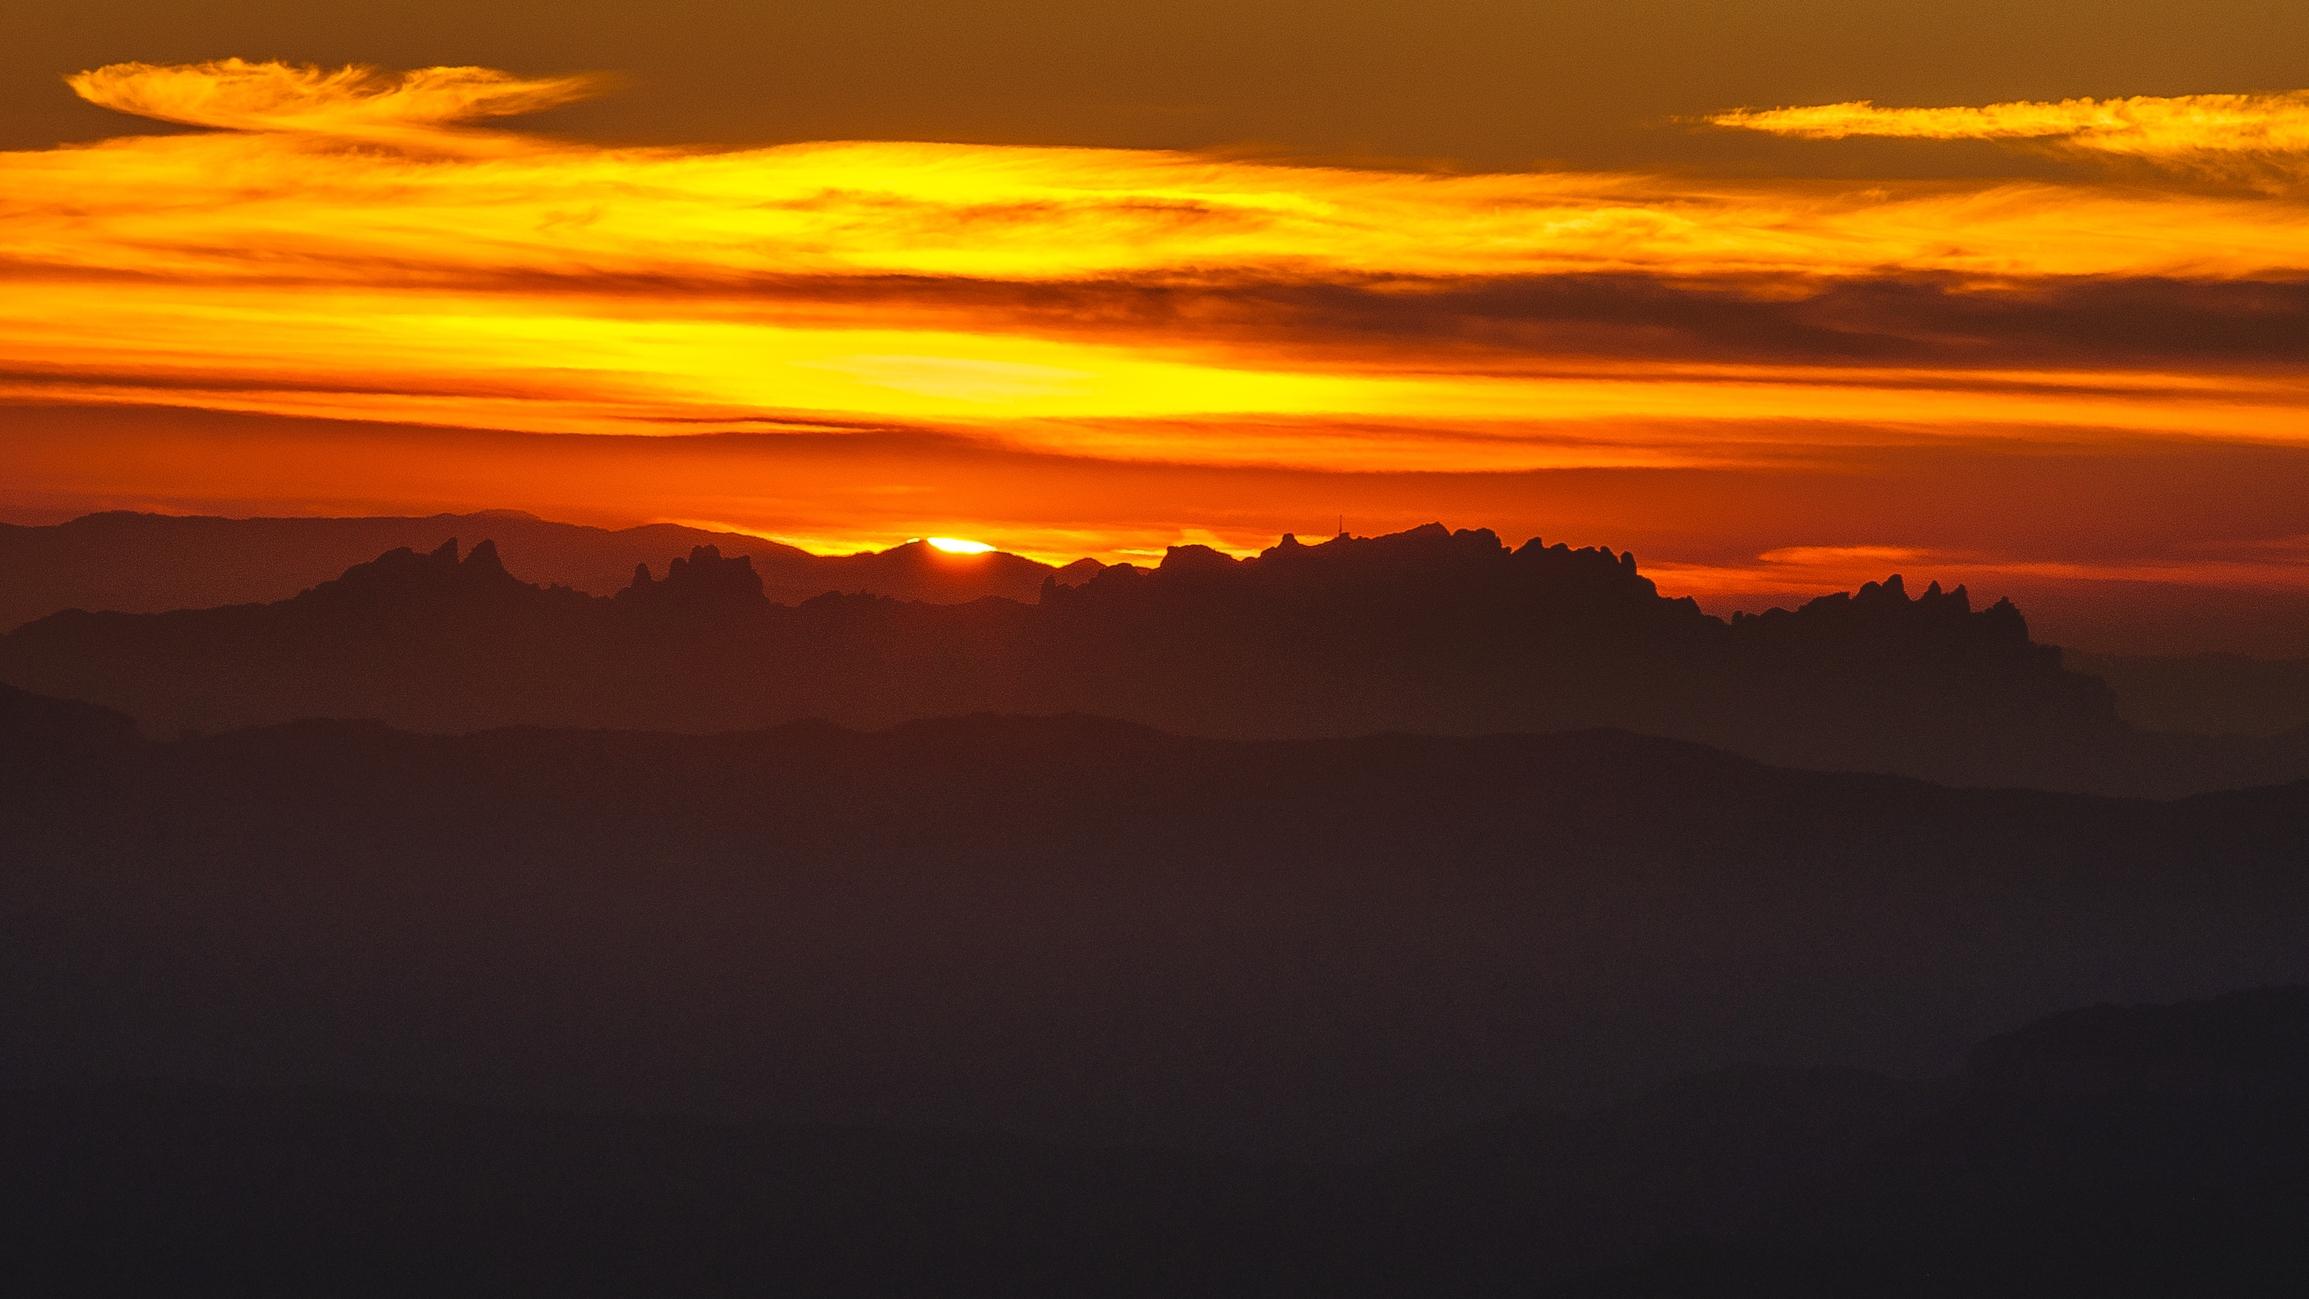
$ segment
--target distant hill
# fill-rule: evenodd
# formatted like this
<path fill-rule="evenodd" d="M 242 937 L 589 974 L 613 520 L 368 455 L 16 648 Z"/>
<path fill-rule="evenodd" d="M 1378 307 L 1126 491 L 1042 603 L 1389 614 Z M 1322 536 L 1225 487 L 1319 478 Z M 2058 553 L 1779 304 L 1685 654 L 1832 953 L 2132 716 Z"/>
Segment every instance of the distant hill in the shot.
<path fill-rule="evenodd" d="M 1550 1295 L 2029 1296 L 2088 1287 L 2096 1294 L 2279 1293 L 2309 1260 L 2298 1226 L 2309 1205 L 2309 1086 L 2297 1070 L 2243 1070 L 2251 1088 L 2239 1098 L 2134 1071 L 2086 1093 L 2018 1099 L 1991 1080 L 1910 1082 L 1850 1070 L 1745 1068 L 1695 1075 L 1591 1113 L 1513 1116 L 1362 1164 L 1287 1163 L 925 1131 L 719 1124 L 664 1115 L 509 1110 L 327 1087 L 249 1088 L 149 1082 L 0 1093 L 0 1275 L 39 1293 L 151 1292 L 499 1294 L 509 1285 L 567 1295 L 757 1291 L 924 1296 L 1545 1296 Z M 2294 986 L 2171 1006 L 2103 1007 L 2082 1014 L 2120 1021 L 2107 1047 L 2121 1053 L 2183 1031 L 2168 1065 L 2209 1073 L 2274 1036 L 2309 1041 L 2309 990 Z M 2074 1012 L 2020 1031 L 2057 1030 Z"/>
<path fill-rule="evenodd" d="M 1677 1074 L 1742 1061 L 1931 1073 L 1953 1068 L 1970 1042 L 2059 1007 L 2309 979 L 2309 785 L 2163 802 L 1937 787 L 1893 778 L 1780 771 L 1688 744 L 1616 733 L 1255 742 L 1189 739 L 1090 718 L 960 717 L 865 734 L 816 723 L 708 737 L 534 730 L 422 737 L 367 723 L 305 723 L 153 744 L 97 709 L 8 692 L 0 709 L 0 992 L 0 1086 L 172 1074 L 220 1082 L 321 1081 L 506 1103 L 673 1110 L 745 1121 L 854 1122 L 1005 1130 L 1043 1139 L 1328 1152 L 1381 1148 L 1522 1107 L 1593 1103 Z"/>
<path fill-rule="evenodd" d="M 506 1110 L 330 1087 L 240 1088 L 149 1082 L 1 1093 L 0 1274 L 42 1293 L 232 1290 L 245 1295 L 340 1293 L 356 1282 L 400 1294 L 502 1293 L 510 1274 L 526 1292 L 565 1295 L 778 1293 L 904 1295 L 1528 1295 L 1542 1278 L 1631 1257 L 1677 1236 L 1735 1233 L 1780 1196 L 1906 1130 L 1944 1104 L 1953 1088 L 1838 1070 L 1739 1070 L 1702 1075 L 1598 1112 L 1486 1125 L 1379 1162 L 1321 1165 L 914 1130 L 720 1124 L 664 1115 Z"/>
<path fill-rule="evenodd" d="M 1955 1102 L 1887 1140 L 1872 1142 L 1842 1167 L 1786 1191 L 1737 1248 L 1618 1276 L 1604 1294 L 1943 1295 L 2274 1295 L 2292 1293 L 2309 1270 L 2309 1151 L 2309 986 L 2259 989 L 2181 1005 L 2092 1007 L 2054 1016 L 1984 1043 L 1972 1053 L 1965 1088 Z"/>
<path fill-rule="evenodd" d="M 2230 654 L 2158 657 L 2064 652 L 2064 664 L 2073 670 L 2105 680 L 2115 692 L 2118 714 L 2129 723 L 2147 730 L 2273 736 L 2309 725 L 2309 659 L 2269 660 Z"/>
<path fill-rule="evenodd" d="M 1964 589 L 1908 594 L 1899 578 L 1729 623 L 1659 594 L 1629 555 L 1533 542 L 1511 550 L 1490 533 L 1428 527 L 1390 536 L 1282 544 L 1240 562 L 1202 547 L 1176 547 L 1156 569 L 1115 566 L 1071 587 L 1047 575 L 1032 605 L 997 598 L 944 607 L 855 594 L 776 604 L 750 559 L 701 546 L 661 571 L 641 570 L 613 598 L 519 581 L 493 544 L 394 551 L 281 603 L 146 615 L 62 612 L 0 637 L 0 681 L 121 709 L 159 735 L 310 717 L 365 717 L 445 733 L 519 724 L 707 732 L 816 717 L 859 727 L 981 711 L 1101 714 L 1187 734 L 1239 737 L 1337 736 L 1395 730 L 1455 734 L 1613 727 L 1707 743 L 1765 761 L 1824 769 L 1889 771 L 1949 782 L 2170 794 L 2309 776 L 2309 729 L 2255 741 L 2148 736 L 2124 725 L 2101 681 L 2062 670 L 2059 650 L 2031 643 L 2024 618 L 2009 602 L 1974 610 Z"/>
<path fill-rule="evenodd" d="M 545 521 L 517 510 L 417 518 L 226 518 L 111 512 L 40 528 L 0 524 L 0 632 L 64 609 L 142 613 L 283 600 L 388 550 L 405 547 L 428 553 L 452 537 L 496 539 L 523 580 L 608 595 L 630 583 L 636 565 L 657 565 L 703 544 L 751 560 L 769 599 L 793 604 L 828 591 L 863 592 L 934 603 L 961 603 L 991 595 L 1031 601 L 1046 576 L 1079 583 L 1099 570 L 1092 560 L 1061 569 L 1009 554 L 947 554 L 918 543 L 852 555 L 821 555 L 747 534 L 660 524 L 614 530 Z"/>
<path fill-rule="evenodd" d="M 1590 1113 L 1527 1114 L 1472 1127 L 1378 1161 L 1316 1164 L 1042 1143 L 989 1134 L 715 1123 L 664 1115 L 511 1110 L 329 1087 L 243 1088 L 150 1081 L 0 1094 L 0 1276 L 34 1293 L 502 1294 L 509 1286 L 564 1295 L 788 1293 L 918 1296 L 1494 1296 L 1949 1296 L 2281 1294 L 2308 1263 L 2309 1087 L 2297 1069 L 2236 1068 L 2235 1054 L 2309 1040 L 2309 989 L 2292 986 L 2170 1006 L 2098 1007 L 2081 1015 L 2118 1021 L 2104 1049 L 2127 1054 L 2179 1033 L 2168 1067 L 2249 1080 L 2241 1096 L 2129 1070 L 2084 1093 L 2016 1095 L 1990 1079 L 1909 1082 L 1850 1070 L 1741 1068 L 1695 1075 Z M 2058 1030 L 2075 1012 L 2025 1027 L 2016 1037 Z"/>
<path fill-rule="evenodd" d="M 439 737 L 317 721 L 158 744 L 98 708 L 0 691 L 0 1130 L 0 1277 L 31 1293 L 631 1293 L 1318 1295 L 1926 1295 L 2221 1292 L 2300 1266 L 2309 1187 L 2309 991 L 2290 987 L 2173 1006 L 2124 1005 L 2309 978 L 2309 785 L 2151 803 L 1776 770 L 1689 745 L 1619 734 L 1257 742 L 1185 739 L 1089 718 L 959 718 L 863 734 L 817 724 L 711 737 L 522 730 Z"/>

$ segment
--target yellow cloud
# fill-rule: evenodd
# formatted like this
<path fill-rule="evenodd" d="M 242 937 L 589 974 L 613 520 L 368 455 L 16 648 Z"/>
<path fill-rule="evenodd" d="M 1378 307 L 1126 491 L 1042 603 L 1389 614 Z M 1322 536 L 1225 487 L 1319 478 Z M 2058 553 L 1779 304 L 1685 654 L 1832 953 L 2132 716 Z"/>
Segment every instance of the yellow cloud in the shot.
<path fill-rule="evenodd" d="M 1727 463 L 1750 455 L 1734 428 L 1763 419 L 1876 439 L 2027 428 L 2300 442 L 2309 392 L 2299 378 L 2299 283 L 2309 276 L 2309 214 L 2291 200 L 2085 184 L 1715 181 L 1564 172 L 1457 176 L 1249 163 L 1173 152 L 837 142 L 717 153 L 533 141 L 456 125 L 564 101 L 585 86 L 460 67 L 391 75 L 227 61 L 178 67 L 116 64 L 75 81 L 96 102 L 232 131 L 0 155 L 1 400 L 137 403 L 556 432 L 690 432 L 712 428 L 939 428 L 1023 448 L 1131 460 L 1397 470 Z M 2144 285 L 2145 302 L 2061 297 L 2077 286 Z M 451 138 L 472 147 L 397 152 L 370 145 Z"/>
<path fill-rule="evenodd" d="M 525 78 L 481 67 L 434 67 L 393 75 L 359 64 L 336 69 L 232 59 L 185 65 L 114 63 L 66 79 L 80 97 L 109 109 L 164 121 L 242 131 L 302 133 L 377 143 L 437 141 L 450 127 L 487 118 L 521 115 L 580 99 L 592 93 L 596 80 L 587 77 Z"/>
<path fill-rule="evenodd" d="M 1950 140 L 1961 139 L 2049 141 L 2074 149 L 2167 162 L 2198 163 L 2244 155 L 2280 156 L 2309 154 L 2309 90 L 2276 94 L 2223 94 L 2001 103 L 1978 107 L 1881 108 L 1868 101 L 1763 110 L 1739 110 L 1709 117 L 1711 124 L 1811 139 L 1829 140 L 1860 136 Z"/>

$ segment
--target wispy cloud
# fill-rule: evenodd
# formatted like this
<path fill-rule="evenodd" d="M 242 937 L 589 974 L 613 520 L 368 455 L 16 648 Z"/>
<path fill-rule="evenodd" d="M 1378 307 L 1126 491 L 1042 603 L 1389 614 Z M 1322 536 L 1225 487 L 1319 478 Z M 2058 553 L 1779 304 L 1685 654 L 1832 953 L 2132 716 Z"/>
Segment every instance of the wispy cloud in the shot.
<path fill-rule="evenodd" d="M 1743 109 L 1709 117 L 1711 124 L 1809 139 L 1832 140 L 1861 136 L 1946 140 L 1968 139 L 2037 142 L 2075 150 L 2226 173 L 2250 163 L 2300 165 L 2309 161 L 2309 90 L 2275 94 L 2227 94 L 2008 102 L 1975 107 L 1887 108 L 1863 101 L 1763 110 Z"/>
<path fill-rule="evenodd" d="M 2213 192 L 2177 183 L 1735 181 L 1574 172 L 1459 175 L 1268 164 L 1174 152 L 853 142 L 728 151 L 608 148 L 518 135 L 479 124 L 581 96 L 591 83 L 454 67 L 401 74 L 227 61 L 186 66 L 116 65 L 72 79 L 92 102 L 216 130 L 0 156 L 0 402 L 163 408 L 564 434 L 797 431 L 821 438 L 926 437 L 1102 468 L 1099 473 L 1498 474 L 1551 470 L 1717 472 L 1825 464 L 1852 446 L 2088 447 L 2126 441 L 2309 446 L 2309 208 L 2293 192 Z M 2215 96 L 1929 110 L 1843 105 L 1725 115 L 1724 124 L 1826 138 L 1872 133 L 2076 142 L 2106 152 L 2298 149 L 2302 96 Z M 668 497 L 664 511 L 791 529 L 792 501 L 757 509 Z M 1140 514 L 1104 548 L 1130 551 L 1161 530 Z M 1199 521 L 1245 544 L 1257 531 L 1240 511 Z M 1046 535 L 1090 536 L 1095 519 L 1036 523 Z M 964 525 L 899 515 L 915 531 Z"/>
<path fill-rule="evenodd" d="M 935 427 L 1091 454 L 1243 464 L 1346 455 L 1369 467 L 1503 468 L 1690 458 L 1701 441 L 1659 427 L 1710 416 L 1916 426 L 2172 429 L 2213 436 L 2294 437 L 2305 394 L 2280 369 L 2298 359 L 2309 256 L 2302 209 L 2290 202 L 2083 185 L 1731 183 L 1576 173 L 1451 176 L 1256 164 L 1161 152 L 854 142 L 732 152 L 608 149 L 512 137 L 497 151 L 398 153 L 345 133 L 417 131 L 577 93 L 573 84 L 442 68 L 402 76 L 229 63 L 91 74 L 86 86 L 188 120 L 262 128 L 0 156 L 11 205 L 0 213 L 0 335 L 20 397 L 185 403 L 554 431 L 687 431 L 757 421 Z"/>
<path fill-rule="evenodd" d="M 429 145 L 464 137 L 448 128 L 495 117 L 519 116 L 584 98 L 595 91 L 599 79 L 581 76 L 526 78 L 482 67 L 434 67 L 396 74 L 361 65 L 333 68 L 231 59 L 184 65 L 114 64 L 70 76 L 66 82 L 84 99 L 109 109 L 158 120 L 239 131 L 299 133 L 366 142 Z"/>

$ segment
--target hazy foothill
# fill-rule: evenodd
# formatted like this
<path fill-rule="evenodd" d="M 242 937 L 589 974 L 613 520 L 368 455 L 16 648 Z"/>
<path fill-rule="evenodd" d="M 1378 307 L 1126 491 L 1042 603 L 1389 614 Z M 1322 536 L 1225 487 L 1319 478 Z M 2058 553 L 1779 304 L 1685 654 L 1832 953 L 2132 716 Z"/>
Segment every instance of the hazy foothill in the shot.
<path fill-rule="evenodd" d="M 11 1163 L 63 1179 L 16 1182 L 8 1251 L 23 1275 L 137 1286 L 165 1276 L 223 1277 L 280 1294 L 358 1274 L 390 1289 L 479 1288 L 505 1268 L 608 1294 L 643 1276 L 707 1290 L 763 1278 L 861 1293 L 1417 1293 L 1446 1278 L 1457 1292 L 1682 1293 L 1729 1277 L 1776 1293 L 1869 1294 L 1924 1265 L 1971 1288 L 2012 1292 L 2083 1274 L 2148 1288 L 2289 1264 L 2304 1196 L 2300 993 L 2061 1018 L 1970 1053 L 1976 1042 L 2064 1008 L 2309 981 L 2309 808 L 2298 785 L 2155 802 L 1794 771 L 1629 733 L 1273 741 L 1189 739 L 1095 718 L 964 717 L 861 733 L 818 722 L 708 736 L 522 728 L 446 736 L 316 720 L 155 742 L 116 712 L 9 691 L 0 695 L 0 978 Z"/>
<path fill-rule="evenodd" d="M 1728 623 L 1658 594 L 1629 555 L 1432 529 L 1277 546 L 1248 561 L 1182 547 L 1153 569 L 987 565 L 1023 602 L 944 576 L 946 604 L 835 590 L 773 601 L 754 557 L 702 544 L 601 594 L 515 578 L 495 541 L 394 549 L 286 599 L 193 611 L 48 613 L 0 638 L 0 679 L 0 712 L 10 1139 L 29 1168 L 130 1160 L 148 1190 L 20 1199 L 11 1247 L 39 1277 L 84 1269 L 91 1240 L 135 1214 L 142 1246 L 98 1271 L 130 1285 L 192 1249 L 241 1269 L 262 1242 L 317 1231 L 396 1284 L 435 1288 L 514 1264 L 596 1292 L 663 1250 L 694 1287 L 752 1274 L 841 1287 L 1063 1293 L 1133 1281 L 1160 1293 L 1516 1292 L 1545 1272 L 1567 1293 L 1679 1292 L 1706 1279 L 1847 1294 L 1924 1260 L 1979 1284 L 2058 1271 L 2168 1279 L 2226 1240 L 2239 1270 L 2283 1247 L 2234 1215 L 2277 1214 L 2309 1190 L 2272 1161 L 2302 1146 L 2298 994 L 2063 1019 L 1972 1045 L 2064 1008 L 2309 981 L 2306 787 L 2242 788 L 2300 770 L 2301 737 L 2145 732 L 2004 604 L 1898 581 Z M 552 563 L 602 565 L 663 539 L 471 516 L 450 521 L 562 541 Z M 277 579 L 231 566 L 232 528 L 201 525 L 212 574 L 168 574 L 180 590 Z M 262 1288 L 344 1275 L 340 1256 L 266 1249 Z M 917 549 L 863 557 L 840 577 L 897 582 L 952 573 Z M 1942 786 L 1869 770 L 2135 794 L 2210 790 L 2176 800 Z M 492 1192 L 443 1201 L 433 1188 L 487 1165 Z M 97 538 L 168 530 L 132 517 L 70 524 Z M 240 1180 L 220 1211 L 195 1192 L 208 1167 Z M 340 546 L 377 540 L 363 524 L 295 529 Z M 870 1263 L 842 1241 L 904 1242 Z"/>

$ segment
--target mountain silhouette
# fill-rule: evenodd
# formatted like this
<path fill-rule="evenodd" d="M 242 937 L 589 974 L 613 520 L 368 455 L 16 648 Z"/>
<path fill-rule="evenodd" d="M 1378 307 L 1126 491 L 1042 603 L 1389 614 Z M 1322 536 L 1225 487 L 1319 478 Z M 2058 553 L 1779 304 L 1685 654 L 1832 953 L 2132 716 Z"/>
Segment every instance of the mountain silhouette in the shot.
<path fill-rule="evenodd" d="M 1698 1076 L 1594 1113 L 1547 1116 L 1544 1139 L 1487 1124 L 1379 1161 L 1312 1164 L 1031 1142 L 987 1134 L 710 1123 L 676 1116 L 507 1110 L 331 1087 L 243 1088 L 148 1082 L 0 1093 L 0 1136 L 20 1188 L 0 1224 L 0 1248 L 47 1287 L 182 1290 L 212 1268 L 239 1293 L 330 1293 L 363 1276 L 401 1292 L 466 1293 L 508 1283 L 555 1293 L 726 1293 L 733 1289 L 850 1294 L 1529 1294 L 1537 1277 L 1629 1258 L 1667 1238 L 1738 1233 L 1729 1225 L 1930 1116 L 1953 1088 L 1844 1071 L 1746 1069 Z M 1707 1212 L 1731 1195 L 1747 1196 L 1746 1213 Z"/>
<path fill-rule="evenodd" d="M 2233 654 L 2205 654 L 2189 656 L 2150 656 L 2068 653 L 2063 660 L 2071 669 L 2104 679 L 2115 690 L 2119 715 L 2136 727 L 2160 731 L 2273 736 L 2309 725 L 2309 659 L 2269 660 Z"/>
<path fill-rule="evenodd" d="M 614 530 L 541 520 L 519 510 L 425 517 L 231 519 L 111 511 L 38 528 L 0 523 L 0 632 L 64 609 L 149 613 L 286 599 L 388 549 L 434 550 L 451 537 L 491 536 L 515 557 L 515 570 L 528 581 L 609 595 L 625 586 L 636 564 L 658 565 L 701 544 L 753 560 L 769 598 L 792 604 L 829 591 L 864 592 L 935 603 L 961 603 L 991 595 L 1030 601 L 1047 576 L 1071 583 L 1085 580 L 1101 566 L 1086 559 L 1060 569 L 1010 554 L 944 554 L 921 542 L 852 555 L 822 555 L 748 534 L 660 524 Z"/>
<path fill-rule="evenodd" d="M 314 717 L 360 717 L 442 733 L 527 725 L 707 732 L 817 718 L 864 727 L 979 712 L 1108 715 L 1184 734 L 1246 738 L 1340 736 L 1396 730 L 1451 734 L 1613 727 L 1696 741 L 1774 763 L 1824 769 L 1890 771 L 1939 781 L 2170 795 L 2309 775 L 2309 727 L 2266 739 L 2144 734 L 2121 721 L 2103 682 L 2062 669 L 2060 650 L 2031 643 L 2024 618 L 2008 601 L 1975 610 L 1965 589 L 1908 594 L 1899 576 L 1787 610 L 1721 620 L 1658 593 L 1628 554 L 1531 542 L 1511 550 L 1490 533 L 1429 526 L 1390 536 L 1281 544 L 1244 561 L 1201 547 L 1175 547 L 1156 569 L 1114 565 L 1076 586 L 1046 575 L 1033 605 L 995 598 L 942 606 L 863 595 L 821 595 L 791 606 L 775 602 L 752 559 L 699 545 L 658 580 L 644 566 L 611 598 L 514 579 L 489 541 L 461 558 L 453 540 L 427 554 L 398 549 L 283 602 L 145 615 L 64 611 L 0 638 L 0 681 L 124 710 L 157 736 Z"/>
<path fill-rule="evenodd" d="M 2212 1236 L 2225 1226 L 2271 1216 L 2293 1216 L 2309 1205 L 2309 1108 L 2309 987 L 2246 991 L 2183 1006 L 2096 1006 L 2051 1017 L 1980 1044 L 1968 1059 L 1966 1091 L 1955 1106 L 1885 1147 L 1793 1208 L 1792 1225 L 1822 1240 L 1918 1243 L 1929 1240 L 1989 1242 L 1989 1255 L 2017 1249 L 2016 1233 L 2102 1234 L 2165 1232 Z M 1855 1213 L 1872 1219 L 1866 1226 L 1848 1222 Z M 2280 1186 L 2289 1192 L 2283 1201 L 2268 1198 Z"/>
<path fill-rule="evenodd" d="M 1954 1103 L 1822 1177 L 1787 1191 L 1741 1252 L 1613 1292 L 1695 1293 L 1697 1281 L 1747 1294 L 1914 1294 L 1917 1277 L 1933 1278 L 1933 1293 L 2026 1295 L 2056 1292 L 2135 1295 L 2284 1293 L 2309 1269 L 2309 1244 L 2298 1228 L 2309 1208 L 2309 987 L 2256 989 L 2183 1005 L 2098 1006 L 2057 1015 L 1983 1043 L 1971 1054 L 1966 1087 Z"/>
<path fill-rule="evenodd" d="M 724 1294 L 736 1291 L 894 1295 L 1907 1295 L 2280 1293 L 2302 1265 L 2309 1093 L 2298 1074 L 2261 1074 L 2250 1102 L 2127 1081 L 2067 1105 L 2010 1106 L 1990 1086 L 1908 1082 L 1850 1071 L 1742 1069 L 1699 1075 L 1586 1114 L 1527 1116 L 1471 1128 L 1381 1160 L 1343 1164 L 1287 1163 L 920 1131 L 717 1124 L 667 1115 L 509 1110 L 335 1088 L 237 1088 L 150 1082 L 1 1093 L 0 1273 L 38 1293 L 389 1293 Z M 2244 1000 L 2295 1042 L 2309 1037 L 2308 991 L 2290 987 L 2128 1013 L 2197 1027 Z M 2180 1068 L 2219 1070 L 2225 1042 L 2195 1030 Z"/>
<path fill-rule="evenodd" d="M 1598 1104 L 1677 1075 L 1739 1062 L 1933 1075 L 1955 1070 L 1971 1042 L 2062 1007 L 2309 980 L 2309 787 L 2293 785 L 2165 802 L 1933 786 L 1897 778 L 1778 770 L 1693 745 L 1620 733 L 1283 741 L 1193 740 L 1099 719 L 975 716 L 858 733 L 817 722 L 712 737 L 519 729 L 455 736 L 397 733 L 374 723 L 307 722 L 155 743 L 101 711 L 9 694 L 0 744 L 9 771 L 72 770 L 66 785 L 0 784 L 0 1087 L 162 1076 L 236 1085 L 327 1083 L 504 1105 L 676 1112 L 720 1120 L 996 1130 L 1042 1140 L 1332 1157 L 1376 1153 L 1517 1110 Z"/>

